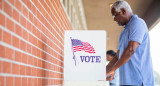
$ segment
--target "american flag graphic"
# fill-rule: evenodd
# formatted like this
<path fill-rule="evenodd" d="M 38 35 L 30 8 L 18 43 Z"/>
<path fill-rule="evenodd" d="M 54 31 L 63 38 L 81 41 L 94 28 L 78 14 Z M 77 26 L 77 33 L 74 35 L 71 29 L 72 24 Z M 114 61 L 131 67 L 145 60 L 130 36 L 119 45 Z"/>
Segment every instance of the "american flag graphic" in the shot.
<path fill-rule="evenodd" d="M 75 39 L 71 39 L 72 43 L 73 51 L 75 52 L 80 51 L 84 51 L 89 53 L 93 53 L 94 55 L 95 51 L 95 48 L 94 50 L 93 46 L 86 42 L 82 42 L 81 40 Z"/>

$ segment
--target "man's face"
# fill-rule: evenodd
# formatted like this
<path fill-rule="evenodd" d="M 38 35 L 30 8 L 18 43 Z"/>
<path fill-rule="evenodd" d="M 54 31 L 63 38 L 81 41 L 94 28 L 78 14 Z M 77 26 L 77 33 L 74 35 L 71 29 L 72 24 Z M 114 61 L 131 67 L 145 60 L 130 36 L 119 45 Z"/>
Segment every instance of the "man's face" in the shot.
<path fill-rule="evenodd" d="M 114 9 L 116 8 L 112 8 L 111 12 L 114 19 L 114 21 L 116 21 L 119 26 L 123 26 L 127 23 L 125 23 L 124 15 L 121 10 L 121 12 L 118 12 Z"/>

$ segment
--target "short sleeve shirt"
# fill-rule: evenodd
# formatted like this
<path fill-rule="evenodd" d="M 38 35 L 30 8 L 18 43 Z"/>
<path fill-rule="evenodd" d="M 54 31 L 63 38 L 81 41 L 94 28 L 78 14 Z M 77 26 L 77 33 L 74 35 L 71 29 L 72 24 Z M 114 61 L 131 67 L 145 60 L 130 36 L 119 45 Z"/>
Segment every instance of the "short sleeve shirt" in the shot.
<path fill-rule="evenodd" d="M 153 71 L 151 58 L 150 51 L 150 42 L 149 38 L 148 29 L 145 22 L 140 18 L 136 15 L 133 15 L 129 22 L 128 23 L 124 28 L 124 29 L 121 33 L 119 40 L 119 46 L 118 50 L 120 51 L 119 55 L 119 59 L 120 58 L 122 54 L 127 47 L 129 42 L 131 41 L 135 41 L 139 43 L 140 44 L 137 48 L 130 60 L 125 64 L 119 68 L 120 80 L 120 85 L 130 85 L 141 86 L 142 82 L 143 84 L 143 86 L 154 86 L 154 82 Z"/>

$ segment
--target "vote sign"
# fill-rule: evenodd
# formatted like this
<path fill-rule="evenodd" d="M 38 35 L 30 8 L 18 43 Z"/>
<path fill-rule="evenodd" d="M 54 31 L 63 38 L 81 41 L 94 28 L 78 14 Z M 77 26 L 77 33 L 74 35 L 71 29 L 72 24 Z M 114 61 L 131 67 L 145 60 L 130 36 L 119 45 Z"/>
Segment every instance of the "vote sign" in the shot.
<path fill-rule="evenodd" d="M 99 80 L 105 80 L 106 74 L 105 68 L 106 64 L 106 32 L 104 31 L 65 31 L 64 49 L 64 80 L 77 80 L 75 81 L 82 80 L 96 81 Z"/>

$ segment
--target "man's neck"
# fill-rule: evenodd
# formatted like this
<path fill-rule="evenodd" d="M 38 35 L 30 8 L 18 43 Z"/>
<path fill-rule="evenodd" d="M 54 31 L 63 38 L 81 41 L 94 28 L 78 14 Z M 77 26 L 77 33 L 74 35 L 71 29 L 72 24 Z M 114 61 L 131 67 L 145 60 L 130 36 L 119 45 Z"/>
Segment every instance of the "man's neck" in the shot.
<path fill-rule="evenodd" d="M 131 14 L 128 14 L 128 16 L 127 20 L 126 25 L 128 24 L 133 15 L 133 13 L 129 13 Z"/>

